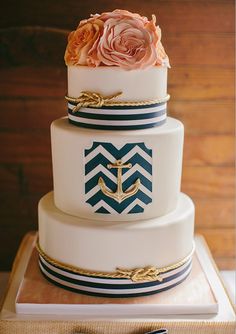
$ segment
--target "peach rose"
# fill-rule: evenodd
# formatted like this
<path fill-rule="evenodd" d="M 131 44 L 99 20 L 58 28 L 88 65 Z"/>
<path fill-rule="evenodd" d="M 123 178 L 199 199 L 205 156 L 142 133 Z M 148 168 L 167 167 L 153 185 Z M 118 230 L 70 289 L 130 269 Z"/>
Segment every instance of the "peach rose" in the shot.
<path fill-rule="evenodd" d="M 126 14 L 124 18 L 120 13 L 111 13 L 112 18 L 108 18 L 104 23 L 104 30 L 97 46 L 97 58 L 104 64 L 110 66 L 119 66 L 127 70 L 131 69 L 146 68 L 155 65 L 157 61 L 157 44 L 159 40 L 158 30 L 153 20 L 149 22 L 136 14 L 133 17 Z M 102 19 L 104 14 L 100 15 Z"/>
<path fill-rule="evenodd" d="M 91 53 L 92 57 L 91 61 L 88 59 L 88 55 L 91 49 L 95 46 L 101 35 L 103 31 L 104 22 L 96 18 L 92 18 L 89 20 L 85 20 L 81 21 L 77 29 L 69 34 L 68 40 L 68 44 L 65 53 L 65 61 L 67 65 L 82 65 L 99 66 L 100 62 L 96 59 L 96 54 Z"/>

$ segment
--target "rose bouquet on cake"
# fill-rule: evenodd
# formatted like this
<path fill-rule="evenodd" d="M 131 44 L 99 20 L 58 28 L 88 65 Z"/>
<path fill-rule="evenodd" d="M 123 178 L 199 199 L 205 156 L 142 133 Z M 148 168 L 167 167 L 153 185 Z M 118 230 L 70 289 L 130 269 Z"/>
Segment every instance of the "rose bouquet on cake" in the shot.
<path fill-rule="evenodd" d="M 153 15 L 150 21 L 145 17 L 139 15 L 125 10 L 115 10 L 112 12 L 92 15 L 89 19 L 80 22 L 76 30 L 71 32 L 68 38 L 68 43 L 65 54 L 65 61 L 67 65 L 78 66 L 80 65 L 93 67 L 102 66 L 118 66 L 127 70 L 142 68 L 142 69 L 157 65 L 158 66 L 169 66 L 169 61 L 161 42 L 161 30 L 156 24 L 156 17 Z"/>

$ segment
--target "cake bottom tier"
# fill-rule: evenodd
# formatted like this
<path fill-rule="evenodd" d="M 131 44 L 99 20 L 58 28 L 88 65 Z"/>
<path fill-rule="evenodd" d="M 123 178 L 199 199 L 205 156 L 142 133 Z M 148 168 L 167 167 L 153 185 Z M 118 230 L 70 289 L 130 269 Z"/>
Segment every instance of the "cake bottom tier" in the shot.
<path fill-rule="evenodd" d="M 88 220 L 66 214 L 55 208 L 52 192 L 42 198 L 39 204 L 39 265 L 42 272 L 47 279 L 60 286 L 76 292 L 99 296 L 120 297 L 130 297 L 148 295 L 169 289 L 179 284 L 187 277 L 191 270 L 191 258 L 193 250 L 194 206 L 190 198 L 184 194 L 180 195 L 177 208 L 169 214 L 155 219 L 132 222 L 113 222 Z"/>

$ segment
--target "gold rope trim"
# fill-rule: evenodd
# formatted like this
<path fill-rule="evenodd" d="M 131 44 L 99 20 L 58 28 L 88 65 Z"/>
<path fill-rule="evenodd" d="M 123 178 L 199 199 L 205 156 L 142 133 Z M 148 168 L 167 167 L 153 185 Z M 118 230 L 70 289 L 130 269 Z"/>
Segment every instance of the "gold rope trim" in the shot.
<path fill-rule="evenodd" d="M 39 253 L 45 260 L 51 264 L 56 266 L 62 269 L 69 270 L 75 273 L 88 276 L 97 276 L 105 278 L 125 278 L 130 279 L 134 282 L 145 281 L 150 281 L 159 280 L 160 282 L 164 279 L 159 275 L 168 271 L 176 269 L 180 267 L 186 263 L 192 256 L 195 250 L 194 244 L 191 253 L 180 261 L 172 265 L 161 268 L 157 268 L 153 266 L 148 266 L 144 268 L 126 269 L 117 268 L 115 272 L 100 272 L 96 271 L 86 270 L 82 268 L 71 266 L 57 261 L 48 256 L 41 248 L 38 241 L 36 247 Z"/>
<path fill-rule="evenodd" d="M 79 97 L 70 97 L 66 95 L 65 98 L 68 101 L 73 103 L 77 103 L 77 104 L 72 110 L 73 113 L 77 112 L 80 108 L 85 107 L 89 107 L 100 108 L 103 106 L 142 106 L 160 103 L 166 102 L 170 99 L 170 95 L 168 93 L 165 98 L 160 99 L 156 99 L 143 101 L 112 101 L 116 98 L 122 95 L 122 91 L 115 94 L 108 96 L 103 96 L 99 93 L 92 92 L 86 91 L 82 91 Z"/>

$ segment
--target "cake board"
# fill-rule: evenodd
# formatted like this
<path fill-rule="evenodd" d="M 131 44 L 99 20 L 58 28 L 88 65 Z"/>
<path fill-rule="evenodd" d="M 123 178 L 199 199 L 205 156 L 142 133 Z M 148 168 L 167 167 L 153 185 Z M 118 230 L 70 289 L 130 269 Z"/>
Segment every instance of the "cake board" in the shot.
<path fill-rule="evenodd" d="M 193 257 L 193 267 L 191 273 L 183 283 L 167 291 L 144 297 L 120 298 L 95 297 L 69 291 L 61 288 L 47 281 L 39 270 L 37 250 L 33 247 L 32 251 L 16 300 L 16 312 L 24 314 L 66 314 L 87 315 L 92 314 L 96 316 L 105 314 L 110 316 L 114 316 L 118 315 L 123 316 L 128 314 L 135 316 L 151 315 L 190 314 L 213 314 L 218 312 L 218 304 L 203 270 L 197 251 Z M 35 245 L 36 239 L 33 242 Z"/>
<path fill-rule="evenodd" d="M 196 246 L 198 258 L 204 259 L 204 263 L 207 270 L 205 274 L 209 283 L 211 298 L 206 300 L 213 302 L 210 309 L 206 310 L 201 314 L 195 310 L 195 314 L 189 312 L 185 315 L 182 311 L 169 313 L 158 311 L 158 307 L 148 307 L 144 305 L 151 305 L 146 302 L 140 307 L 145 311 L 137 310 L 137 305 L 132 302 L 129 303 L 130 312 L 118 310 L 109 303 L 110 312 L 103 308 L 104 304 L 101 306 L 101 298 L 95 298 L 100 301 L 94 310 L 94 304 L 81 304 L 86 306 L 75 310 L 64 307 L 58 311 L 58 304 L 54 315 L 45 309 L 45 302 L 40 307 L 33 305 L 31 297 L 31 302 L 32 310 L 27 309 L 28 305 L 17 305 L 18 313 L 16 313 L 15 305 L 15 301 L 21 301 L 23 284 L 28 276 L 26 268 L 30 264 L 29 259 L 33 259 L 35 255 L 31 256 L 32 251 L 36 240 L 36 235 L 31 233 L 26 236 L 18 253 L 15 262 L 12 273 L 8 291 L 2 308 L 0 325 L 1 333 L 10 333 L 14 329 L 14 333 L 36 333 L 47 332 L 50 327 L 50 333 L 60 333 L 59 328 L 66 328 L 62 333 L 69 333 L 83 331 L 87 333 L 144 333 L 157 328 L 168 328 L 169 333 L 181 334 L 190 333 L 199 333 L 199 330 L 205 330 L 204 333 L 222 333 L 223 328 L 225 333 L 235 333 L 235 313 L 223 286 L 218 276 L 216 269 L 202 237 L 196 237 Z M 38 287 L 35 283 L 33 300 L 35 301 Z M 85 303 L 92 297 L 83 296 Z M 31 291 L 26 300 L 30 300 Z M 26 315 L 25 311 L 32 313 Z M 114 306 L 115 301 L 113 298 L 112 302 Z M 122 309 L 121 304 L 117 305 Z M 45 280 L 51 287 L 53 286 Z M 54 287 L 61 290 L 64 289 Z M 74 294 L 79 298 L 78 294 Z M 52 305 L 50 307 L 52 311 Z"/>

